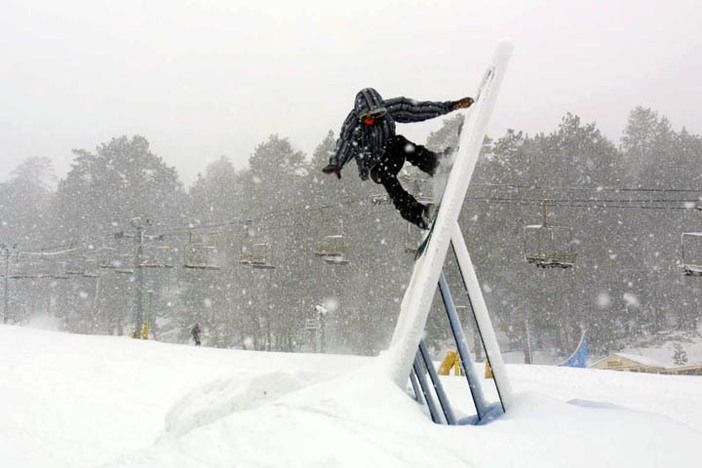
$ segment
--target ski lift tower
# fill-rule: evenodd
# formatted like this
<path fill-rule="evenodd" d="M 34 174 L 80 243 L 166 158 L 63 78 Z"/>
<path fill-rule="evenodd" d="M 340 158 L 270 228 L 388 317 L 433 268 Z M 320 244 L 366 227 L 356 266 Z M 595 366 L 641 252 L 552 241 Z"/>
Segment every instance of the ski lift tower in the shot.
<path fill-rule="evenodd" d="M 9 290 L 10 268 L 10 260 L 11 252 L 15 250 L 17 246 L 15 244 L 10 247 L 10 246 L 3 244 L 0 247 L 4 254 L 3 257 L 2 273 L 4 277 L 3 285 L 4 287 L 3 316 L 3 323 L 8 323 L 9 311 Z"/>
<path fill-rule="evenodd" d="M 576 262 L 577 256 L 574 247 L 572 228 L 563 226 L 558 226 L 550 224 L 548 209 L 549 201 L 545 199 L 542 203 L 542 225 L 529 225 L 524 228 L 525 242 L 525 260 L 529 263 L 541 268 L 572 268 Z"/>

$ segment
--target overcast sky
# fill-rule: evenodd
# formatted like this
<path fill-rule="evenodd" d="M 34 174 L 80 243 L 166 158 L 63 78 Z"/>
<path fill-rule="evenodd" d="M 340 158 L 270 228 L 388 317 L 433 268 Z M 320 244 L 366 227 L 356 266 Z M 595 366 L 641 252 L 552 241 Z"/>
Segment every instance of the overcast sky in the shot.
<path fill-rule="evenodd" d="M 0 16 L 0 181 L 25 158 L 36 156 L 52 157 L 59 178 L 70 168 L 73 148 L 91 149 L 115 136 L 141 134 L 151 142 L 152 150 L 177 170 L 187 185 L 209 162 L 224 154 L 231 157 L 237 168 L 243 168 L 255 147 L 273 133 L 289 137 L 294 146 L 310 154 L 330 129 L 337 133 L 358 89 L 373 85 L 385 98 L 401 95 L 418 99 L 447 100 L 472 95 L 499 39 L 510 37 L 516 46 L 488 134 L 499 137 L 508 127 L 533 133 L 553 131 L 567 111 L 579 115 L 586 122 L 593 122 L 617 144 L 629 113 L 637 105 L 649 106 L 669 118 L 676 131 L 685 125 L 691 133 L 702 134 L 702 3 L 698 0 L 446 0 L 240 1 L 236 0 L 66 1 L 3 0 Z M 400 126 L 400 132 L 419 141 L 441 124 L 441 119 L 420 124 Z"/>

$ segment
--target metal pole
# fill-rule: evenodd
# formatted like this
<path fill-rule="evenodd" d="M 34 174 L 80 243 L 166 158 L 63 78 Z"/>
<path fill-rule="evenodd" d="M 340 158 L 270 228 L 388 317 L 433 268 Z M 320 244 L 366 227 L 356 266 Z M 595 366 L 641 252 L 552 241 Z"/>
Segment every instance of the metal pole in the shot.
<path fill-rule="evenodd" d="M 437 396 L 447 424 L 456 426 L 457 422 L 449 402 L 430 356 L 424 340 L 421 340 L 419 346 L 420 355 L 429 374 L 435 393 Z"/>
<path fill-rule="evenodd" d="M 416 374 L 412 371 L 410 374 L 410 381 L 412 386 L 416 401 L 421 404 L 423 403 L 423 396 L 417 380 Z"/>
<path fill-rule="evenodd" d="M 419 349 L 415 356 L 413 366 L 414 372 L 417 378 L 432 419 L 434 423 L 440 424 L 444 423 L 433 397 L 429 389 L 429 385 L 424 374 Z"/>
<path fill-rule="evenodd" d="M 533 360 L 531 344 L 529 323 L 528 312 L 528 308 L 525 308 L 524 316 L 525 332 L 525 338 L 524 361 L 525 364 L 532 364 Z"/>
<path fill-rule="evenodd" d="M 488 407 L 480 382 L 480 378 L 475 368 L 473 360 L 454 305 L 447 280 L 442 271 L 439 281 L 440 290 L 460 358 L 461 363 L 470 389 L 477 412 L 478 420 L 482 420 L 487 413 Z"/>
<path fill-rule="evenodd" d="M 4 300 L 3 319 L 3 323 L 8 323 L 9 299 L 9 279 L 10 251 L 8 247 L 3 245 L 5 253 L 5 259 L 6 263 L 5 267 L 4 288 Z"/>
<path fill-rule="evenodd" d="M 316 324 L 315 335 L 315 350 L 318 354 L 322 352 L 322 332 L 321 313 L 317 312 Z"/>
<path fill-rule="evenodd" d="M 454 225 L 451 241 L 464 285 L 467 292 L 474 315 L 485 349 L 487 360 L 492 369 L 495 383 L 503 410 L 507 411 L 512 402 L 512 391 L 493 326 L 487 308 L 466 244 L 457 222 Z"/>
<path fill-rule="evenodd" d="M 325 318 L 324 314 L 320 311 L 318 311 L 318 312 L 320 327 L 319 334 L 320 332 L 320 347 L 319 351 L 324 354 L 326 341 L 325 328 Z"/>
<path fill-rule="evenodd" d="M 136 225 L 135 245 L 134 268 L 134 275 L 136 291 L 134 300 L 135 314 L 134 323 L 135 321 L 135 329 L 134 338 L 139 338 L 141 335 L 141 331 L 143 324 L 143 272 L 141 266 L 141 260 L 143 253 L 143 227 L 139 221 Z"/>
<path fill-rule="evenodd" d="M 152 291 L 150 290 L 146 292 L 145 301 L 145 324 L 144 322 L 143 332 L 141 336 L 142 339 L 148 339 L 148 335 L 150 330 L 151 323 L 151 305 Z"/>
<path fill-rule="evenodd" d="M 100 317 L 99 301 L 100 287 L 100 281 L 101 277 L 98 275 L 96 278 L 94 295 L 93 302 L 93 314 L 97 321 Z"/>

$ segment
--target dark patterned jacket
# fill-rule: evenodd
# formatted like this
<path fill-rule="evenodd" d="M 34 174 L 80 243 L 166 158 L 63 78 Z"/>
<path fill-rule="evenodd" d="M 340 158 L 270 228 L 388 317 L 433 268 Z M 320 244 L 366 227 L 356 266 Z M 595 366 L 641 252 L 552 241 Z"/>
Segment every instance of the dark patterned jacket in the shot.
<path fill-rule="evenodd" d="M 348 115 L 343 123 L 334 153 L 330 158 L 329 163 L 340 168 L 354 157 L 358 165 L 360 178 L 366 181 L 371 167 L 382 159 L 385 143 L 396 134 L 396 123 L 405 123 L 418 122 L 437 117 L 449 113 L 459 101 L 435 102 L 426 101 L 421 102 L 402 97 L 383 100 L 379 93 L 373 88 L 365 88 L 356 95 L 354 108 Z M 384 117 L 379 119 L 372 125 L 363 124 L 359 118 L 364 112 L 376 109 L 385 109 L 386 113 Z"/>

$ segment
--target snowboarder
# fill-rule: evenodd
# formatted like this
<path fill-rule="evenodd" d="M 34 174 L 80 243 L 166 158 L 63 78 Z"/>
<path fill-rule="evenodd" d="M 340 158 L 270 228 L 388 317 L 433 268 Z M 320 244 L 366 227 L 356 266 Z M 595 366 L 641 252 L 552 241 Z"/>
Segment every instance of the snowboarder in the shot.
<path fill-rule="evenodd" d="M 194 340 L 196 346 L 200 346 L 201 345 L 200 336 L 201 331 L 199 323 L 196 323 L 192 329 L 191 334 Z"/>
<path fill-rule="evenodd" d="M 405 123 L 418 122 L 437 117 L 458 109 L 467 108 L 475 101 L 468 96 L 457 101 L 435 102 L 426 101 L 420 102 L 403 97 L 398 97 L 386 100 L 373 88 L 362 89 L 356 96 L 354 108 L 348 115 L 343 123 L 334 154 L 330 157 L 329 164 L 322 169 L 323 173 L 334 174 L 341 179 L 340 171 L 347 162 L 354 158 L 358 166 L 360 178 L 366 181 L 369 177 L 376 183 L 383 185 L 395 207 L 403 218 L 423 229 L 429 229 L 430 219 L 429 206 L 420 203 L 402 187 L 397 178 L 398 174 L 406 161 L 416 166 L 421 170 L 433 176 L 441 159 L 449 153 L 448 149 L 441 153 L 432 152 L 423 146 L 412 143 L 403 136 L 396 134 L 396 123 Z"/>

